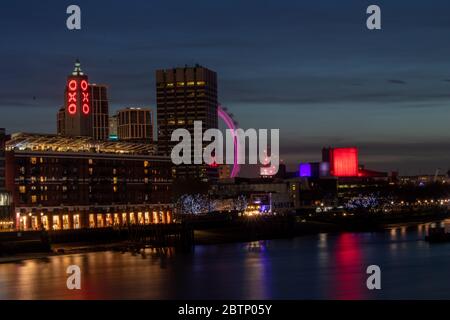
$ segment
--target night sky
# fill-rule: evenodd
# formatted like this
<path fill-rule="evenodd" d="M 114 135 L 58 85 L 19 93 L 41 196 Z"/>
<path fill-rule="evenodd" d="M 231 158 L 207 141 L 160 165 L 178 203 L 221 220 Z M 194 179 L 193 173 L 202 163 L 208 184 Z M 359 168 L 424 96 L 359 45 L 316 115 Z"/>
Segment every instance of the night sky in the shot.
<path fill-rule="evenodd" d="M 219 101 L 232 111 L 242 128 L 280 128 L 282 158 L 292 168 L 300 161 L 320 160 L 322 146 L 338 146 L 355 145 L 360 147 L 360 159 L 368 168 L 384 170 L 400 170 L 400 174 L 433 173 L 438 168 L 446 172 L 450 167 L 450 1 L 401 1 L 327 0 L 317 1 L 267 0 L 115 1 L 56 1 L 2 1 L 0 5 L 0 31 L 2 46 L 0 53 L 0 127 L 5 127 L 9 133 L 18 131 L 55 133 L 56 129 L 56 112 L 62 104 L 66 76 L 72 71 L 74 60 L 79 57 L 84 72 L 88 74 L 90 82 L 109 84 L 110 112 L 126 106 L 149 106 L 156 109 L 154 74 L 156 69 L 198 63 L 216 71 L 219 79 Z M 66 7 L 77 3 L 82 9 L 82 31 L 69 31 L 66 27 Z M 369 4 L 378 4 L 382 11 L 382 31 L 369 31 L 366 27 L 366 9 Z"/>

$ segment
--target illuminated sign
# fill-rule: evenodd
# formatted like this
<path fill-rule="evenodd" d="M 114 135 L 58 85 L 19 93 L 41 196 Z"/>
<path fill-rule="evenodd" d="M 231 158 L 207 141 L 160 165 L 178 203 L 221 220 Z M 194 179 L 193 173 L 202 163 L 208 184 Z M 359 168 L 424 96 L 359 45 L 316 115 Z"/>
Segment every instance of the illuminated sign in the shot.
<path fill-rule="evenodd" d="M 71 115 L 75 115 L 80 112 L 85 115 L 89 115 L 90 111 L 90 100 L 89 93 L 88 89 L 89 89 L 88 83 L 86 79 L 80 81 L 76 78 L 72 78 L 68 80 L 67 89 L 67 112 Z M 78 110 L 78 106 L 81 106 L 81 110 Z"/>

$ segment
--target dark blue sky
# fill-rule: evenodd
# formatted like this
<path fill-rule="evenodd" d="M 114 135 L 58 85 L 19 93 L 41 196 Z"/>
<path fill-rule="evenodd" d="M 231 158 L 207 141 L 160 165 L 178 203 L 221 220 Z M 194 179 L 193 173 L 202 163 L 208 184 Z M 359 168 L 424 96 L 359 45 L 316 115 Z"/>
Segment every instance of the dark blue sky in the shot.
<path fill-rule="evenodd" d="M 74 60 L 78 57 L 91 82 L 108 83 L 111 110 L 127 106 L 155 106 L 154 69 L 198 63 L 217 71 L 219 79 L 219 100 L 233 112 L 241 127 L 280 128 L 282 157 L 288 164 L 319 159 L 322 145 L 356 145 L 360 147 L 360 158 L 369 168 L 391 170 L 400 169 L 402 174 L 432 172 L 438 167 L 446 171 L 450 166 L 450 1 L 400 1 L 330 0 L 316 1 L 268 0 L 114 1 L 5 1 L 0 4 L 1 65 L 0 88 L 0 127 L 6 127 L 8 131 L 55 132 L 55 113 L 62 104 L 65 78 L 72 68 Z M 82 10 L 82 31 L 69 31 L 66 27 L 66 9 L 69 4 L 79 4 Z M 382 31 L 366 30 L 366 9 L 369 4 L 378 4 L 382 10 Z"/>

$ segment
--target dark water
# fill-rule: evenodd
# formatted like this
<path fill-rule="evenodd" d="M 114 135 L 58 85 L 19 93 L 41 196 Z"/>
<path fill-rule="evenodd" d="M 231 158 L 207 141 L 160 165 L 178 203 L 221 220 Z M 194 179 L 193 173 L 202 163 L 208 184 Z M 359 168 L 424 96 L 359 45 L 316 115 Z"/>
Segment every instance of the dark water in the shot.
<path fill-rule="evenodd" d="M 429 225 L 421 225 L 408 228 L 402 227 L 379 233 L 357 233 L 323 234 L 287 240 L 262 241 L 247 243 L 206 246 L 197 246 L 192 254 L 181 253 L 170 250 L 163 252 L 147 252 L 146 256 L 108 252 L 69 255 L 0 265 L 0 299 L 374 299 L 378 298 L 391 299 L 450 299 L 450 244 L 428 244 L 423 239 Z M 68 290 L 66 286 L 66 267 L 73 264 L 79 265 L 82 271 L 82 290 Z M 377 291 L 369 291 L 366 286 L 366 267 L 372 264 L 380 265 L 382 289 Z"/>

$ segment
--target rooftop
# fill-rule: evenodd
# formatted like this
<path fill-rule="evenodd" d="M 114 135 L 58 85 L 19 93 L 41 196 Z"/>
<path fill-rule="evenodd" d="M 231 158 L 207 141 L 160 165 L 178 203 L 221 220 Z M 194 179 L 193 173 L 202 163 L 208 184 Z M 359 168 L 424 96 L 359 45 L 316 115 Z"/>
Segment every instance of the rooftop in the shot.
<path fill-rule="evenodd" d="M 14 133 L 6 144 L 6 150 L 10 151 L 14 150 L 19 151 L 39 151 L 62 152 L 87 152 L 94 153 L 117 154 L 144 155 L 156 155 L 156 148 L 155 144 L 150 144 L 114 141 L 97 141 L 90 137 L 74 137 L 46 134 L 20 133 Z"/>
<path fill-rule="evenodd" d="M 72 73 L 72 75 L 77 76 L 84 75 L 81 69 L 81 65 L 79 60 L 77 59 L 75 63 L 74 69 Z"/>

